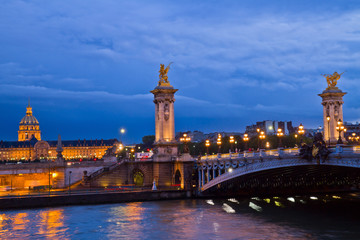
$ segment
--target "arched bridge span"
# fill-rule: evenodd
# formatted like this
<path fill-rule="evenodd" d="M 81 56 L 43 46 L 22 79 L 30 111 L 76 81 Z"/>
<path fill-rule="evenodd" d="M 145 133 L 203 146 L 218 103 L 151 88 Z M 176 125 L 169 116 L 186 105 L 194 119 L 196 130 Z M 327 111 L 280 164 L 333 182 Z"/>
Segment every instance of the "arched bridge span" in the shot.
<path fill-rule="evenodd" d="M 360 182 L 360 147 L 344 148 L 338 147 L 332 151 L 327 160 L 308 160 L 300 158 L 298 149 L 284 149 L 255 152 L 248 152 L 236 154 L 231 154 L 215 155 L 202 157 L 198 164 L 199 190 L 204 193 L 235 194 L 270 194 L 274 192 L 281 193 L 292 192 L 297 193 L 312 191 L 335 191 L 341 189 L 357 188 Z"/>

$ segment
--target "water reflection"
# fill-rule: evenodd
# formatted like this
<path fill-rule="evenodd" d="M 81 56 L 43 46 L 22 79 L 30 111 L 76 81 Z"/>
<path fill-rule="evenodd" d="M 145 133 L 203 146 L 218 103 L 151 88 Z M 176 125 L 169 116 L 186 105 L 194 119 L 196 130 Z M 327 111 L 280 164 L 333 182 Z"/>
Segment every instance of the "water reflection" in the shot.
<path fill-rule="evenodd" d="M 41 235 L 46 236 L 46 238 L 52 239 L 56 237 L 57 235 L 61 235 L 62 236 L 64 231 L 67 230 L 62 228 L 64 225 L 64 218 L 63 214 L 64 210 L 58 209 L 56 210 L 49 210 L 41 211 L 39 214 L 39 219 L 40 223 L 38 226 L 38 234 Z"/>
<path fill-rule="evenodd" d="M 358 226 L 360 222 L 360 201 L 353 199 L 349 202 L 344 196 L 336 195 L 327 196 L 295 196 L 266 198 L 256 197 L 249 199 L 240 199 L 236 198 L 152 202 L 81 206 L 76 206 L 41 209 L 4 211 L 0 215 L 0 239 L 340 239 L 360 239 L 360 230 Z"/>

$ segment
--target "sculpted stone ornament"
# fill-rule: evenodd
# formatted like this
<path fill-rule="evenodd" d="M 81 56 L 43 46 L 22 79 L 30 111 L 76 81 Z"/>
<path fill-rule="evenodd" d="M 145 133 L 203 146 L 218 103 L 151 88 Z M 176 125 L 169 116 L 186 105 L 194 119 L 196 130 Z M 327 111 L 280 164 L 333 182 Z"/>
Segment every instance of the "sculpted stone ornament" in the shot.
<path fill-rule="evenodd" d="M 330 88 L 335 88 L 337 84 L 337 82 L 340 78 L 341 76 L 344 72 L 340 74 L 336 72 L 335 71 L 332 75 L 330 74 L 324 74 L 322 75 L 326 78 L 328 86 L 328 90 Z"/>
<path fill-rule="evenodd" d="M 326 160 L 330 152 L 325 143 L 323 139 L 323 137 L 321 133 L 316 133 L 313 138 L 313 144 L 309 146 L 308 144 L 303 143 L 300 149 L 300 156 L 302 159 L 306 159 L 310 161 L 313 159 L 323 162 Z"/>
<path fill-rule="evenodd" d="M 170 69 L 170 65 L 173 63 L 171 61 L 168 66 L 167 65 L 166 69 L 164 64 L 160 64 L 159 77 L 158 87 L 159 86 L 171 86 L 168 80 L 168 78 L 167 74 Z"/>
<path fill-rule="evenodd" d="M 169 120 L 170 114 L 169 109 L 169 105 L 167 104 L 165 104 L 164 109 L 164 118 L 166 121 Z"/>

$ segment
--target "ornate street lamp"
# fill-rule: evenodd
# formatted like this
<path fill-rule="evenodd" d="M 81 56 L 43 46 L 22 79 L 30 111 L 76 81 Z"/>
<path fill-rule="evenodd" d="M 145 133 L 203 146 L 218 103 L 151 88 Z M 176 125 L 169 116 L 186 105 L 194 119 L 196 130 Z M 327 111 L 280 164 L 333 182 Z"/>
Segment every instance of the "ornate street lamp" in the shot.
<path fill-rule="evenodd" d="M 209 154 L 210 140 L 207 139 L 205 142 L 205 144 L 207 151 L 207 156 Z"/>
<path fill-rule="evenodd" d="M 180 141 L 183 142 L 184 145 L 183 150 L 184 153 L 189 153 L 188 142 L 192 141 L 191 140 L 191 138 L 185 133 L 184 132 L 183 137 L 180 138 Z"/>
<path fill-rule="evenodd" d="M 243 141 L 245 142 L 245 151 L 249 150 L 248 149 L 248 143 L 249 139 L 248 134 L 245 133 L 243 137 Z"/>
<path fill-rule="evenodd" d="M 337 123 L 336 129 L 339 133 L 339 137 L 337 143 L 338 144 L 343 144 L 342 138 L 341 137 L 341 133 L 342 131 L 346 132 L 346 130 L 340 118 L 339 121 Z"/>
<path fill-rule="evenodd" d="M 260 137 L 260 133 L 261 129 L 259 128 L 256 129 L 256 130 L 258 134 L 258 138 L 259 137 L 257 140 L 258 144 L 258 149 L 260 149 L 260 139 L 259 141 Z"/>
<path fill-rule="evenodd" d="M 283 147 L 282 146 L 282 138 L 284 134 L 283 133 L 281 128 L 278 128 L 277 132 L 277 136 L 279 139 L 279 148 Z"/>
<path fill-rule="evenodd" d="M 300 136 L 300 145 L 302 142 L 302 134 L 303 136 L 305 132 L 304 127 L 302 124 L 301 122 L 298 128 L 298 133 Z"/>
<path fill-rule="evenodd" d="M 349 141 L 354 142 L 356 142 L 358 138 L 356 135 L 356 133 L 352 133 L 351 136 L 348 137 Z"/>
<path fill-rule="evenodd" d="M 262 143 L 262 139 L 263 141 L 266 137 L 265 132 L 263 131 L 261 131 L 259 136 L 260 142 L 260 146 L 261 148 L 263 144 Z"/>
<path fill-rule="evenodd" d="M 221 149 L 222 139 L 221 134 L 218 134 L 217 142 L 218 148 L 218 153 L 222 152 L 221 151 Z"/>
<path fill-rule="evenodd" d="M 230 152 L 232 152 L 234 142 L 235 142 L 234 136 L 230 136 L 229 139 L 230 144 L 231 148 L 230 146 Z"/>
<path fill-rule="evenodd" d="M 135 159 L 135 150 L 136 149 L 132 148 L 130 150 L 131 154 L 130 152 L 130 159 L 136 160 Z"/>
<path fill-rule="evenodd" d="M 295 144 L 297 147 L 298 141 L 298 134 L 296 134 L 294 135 L 295 139 Z"/>

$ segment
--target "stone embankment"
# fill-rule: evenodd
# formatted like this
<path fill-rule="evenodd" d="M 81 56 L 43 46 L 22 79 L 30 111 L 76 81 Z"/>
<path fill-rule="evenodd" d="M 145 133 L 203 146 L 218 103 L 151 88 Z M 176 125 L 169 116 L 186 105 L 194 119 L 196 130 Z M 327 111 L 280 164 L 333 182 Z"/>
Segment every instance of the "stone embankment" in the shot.
<path fill-rule="evenodd" d="M 169 190 L 167 191 L 144 191 L 114 192 L 110 192 L 78 194 L 67 194 L 51 196 L 24 196 L 0 198 L 0 209 L 23 208 L 31 208 L 48 207 L 70 205 L 80 205 L 95 204 L 116 203 L 129 202 L 150 201 L 167 200 L 182 199 L 191 198 L 191 194 L 189 191 L 175 190 Z"/>

